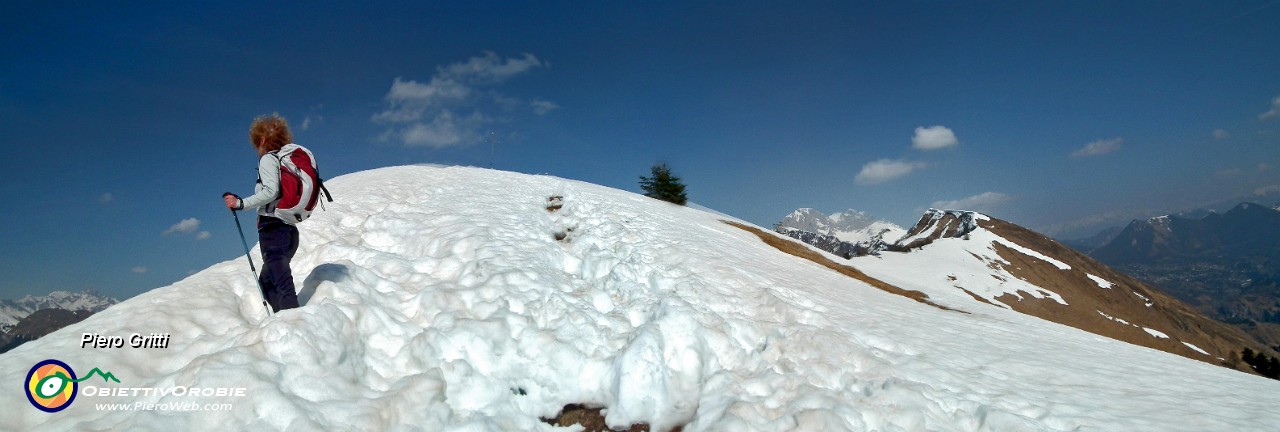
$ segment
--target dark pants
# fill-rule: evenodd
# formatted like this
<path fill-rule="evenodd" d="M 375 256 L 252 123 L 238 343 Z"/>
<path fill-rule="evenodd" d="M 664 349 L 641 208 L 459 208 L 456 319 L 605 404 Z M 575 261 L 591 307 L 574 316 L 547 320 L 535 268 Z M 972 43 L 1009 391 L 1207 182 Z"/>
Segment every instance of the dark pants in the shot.
<path fill-rule="evenodd" d="M 264 291 L 265 298 L 275 311 L 300 307 L 297 296 L 289 263 L 299 247 L 299 234 L 297 228 L 276 218 L 260 216 L 258 223 L 259 239 L 264 262 L 259 281 Z"/>

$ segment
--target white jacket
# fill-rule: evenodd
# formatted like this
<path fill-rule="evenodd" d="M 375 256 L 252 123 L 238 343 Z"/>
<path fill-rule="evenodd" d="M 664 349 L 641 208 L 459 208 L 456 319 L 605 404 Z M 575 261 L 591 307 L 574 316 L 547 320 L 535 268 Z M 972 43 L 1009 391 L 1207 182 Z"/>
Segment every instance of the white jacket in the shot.
<path fill-rule="evenodd" d="M 251 196 L 241 199 L 240 209 L 253 208 L 258 208 L 257 215 L 262 216 L 272 216 L 281 197 L 280 188 L 280 161 L 273 153 L 267 153 L 260 158 L 258 168 L 258 178 L 255 188 L 255 193 Z"/>

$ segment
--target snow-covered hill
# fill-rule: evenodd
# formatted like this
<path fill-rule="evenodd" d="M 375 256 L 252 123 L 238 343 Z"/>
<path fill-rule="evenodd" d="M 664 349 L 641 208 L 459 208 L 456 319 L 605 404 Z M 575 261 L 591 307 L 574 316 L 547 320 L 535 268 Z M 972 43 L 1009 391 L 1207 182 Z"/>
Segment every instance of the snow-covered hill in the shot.
<path fill-rule="evenodd" d="M 954 296 L 1014 310 L 1098 334 L 1215 364 L 1249 370 L 1235 359 L 1244 348 L 1270 352 L 1269 348 L 1235 328 L 1207 317 L 1185 304 L 1158 290 L 1092 259 L 1043 235 L 983 214 L 966 211 L 930 209 L 902 239 L 878 259 L 860 259 L 853 262 L 870 273 L 907 286 L 918 286 L 921 291 L 936 296 Z"/>
<path fill-rule="evenodd" d="M 91 291 L 72 292 L 62 291 L 56 291 L 43 296 L 34 296 L 28 295 L 16 300 L 0 300 L 0 333 L 7 332 L 23 318 L 38 310 L 45 309 L 64 309 L 69 311 L 86 310 L 97 312 L 117 303 L 116 299 L 106 297 Z"/>
<path fill-rule="evenodd" d="M 1105 338 L 979 301 L 934 279 L 947 261 L 928 269 L 873 264 L 874 257 L 852 263 L 884 281 L 924 292 L 949 310 L 899 296 L 775 248 L 712 214 L 582 182 L 480 169 L 411 166 L 349 174 L 326 183 L 340 200 L 302 225 L 302 245 L 292 264 L 304 307 L 266 318 L 244 257 L 213 266 L 178 283 L 148 292 L 0 357 L 0 381 L 19 384 L 37 362 L 51 358 L 65 361 L 82 379 L 78 399 L 56 414 L 36 410 L 19 391 L 0 392 L 0 430 L 561 430 L 539 421 L 573 402 L 606 407 L 610 426 L 647 422 L 660 431 L 682 424 L 685 431 L 817 430 L 1138 431 L 1272 430 L 1280 421 L 1280 382 Z M 168 348 L 81 348 L 84 333 L 116 336 L 169 334 Z M 114 374 L 119 384 L 87 374 L 94 368 Z"/>

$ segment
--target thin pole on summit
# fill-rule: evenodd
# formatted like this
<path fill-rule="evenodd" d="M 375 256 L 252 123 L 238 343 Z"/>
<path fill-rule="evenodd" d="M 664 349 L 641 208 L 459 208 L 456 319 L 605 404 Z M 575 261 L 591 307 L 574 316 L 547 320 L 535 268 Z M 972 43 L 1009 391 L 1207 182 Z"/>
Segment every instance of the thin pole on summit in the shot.
<path fill-rule="evenodd" d="M 487 140 L 491 147 L 490 164 L 490 168 L 493 169 L 495 164 L 495 152 L 496 138 L 494 132 L 490 131 L 489 136 Z"/>
<path fill-rule="evenodd" d="M 255 281 L 258 285 L 262 299 L 262 303 L 267 312 L 268 316 L 274 315 L 266 299 L 266 294 L 263 288 L 250 254 L 250 251 L 244 236 L 241 224 L 238 217 L 237 211 L 231 208 L 231 212 L 236 223 L 237 229 L 240 235 L 245 252 L 247 258 Z"/>

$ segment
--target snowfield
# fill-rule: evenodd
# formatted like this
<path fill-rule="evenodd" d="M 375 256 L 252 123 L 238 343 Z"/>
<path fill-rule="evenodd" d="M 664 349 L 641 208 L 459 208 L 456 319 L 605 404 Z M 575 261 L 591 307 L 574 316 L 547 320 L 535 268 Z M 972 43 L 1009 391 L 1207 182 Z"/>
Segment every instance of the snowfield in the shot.
<path fill-rule="evenodd" d="M 979 229 L 967 234 L 969 240 L 942 239 L 931 244 L 926 249 L 904 253 L 891 253 L 878 256 L 864 256 L 848 261 L 854 266 L 879 279 L 904 288 L 922 291 L 941 303 L 965 310 L 973 309 L 972 296 L 978 296 L 992 303 L 1004 305 L 998 298 L 1008 293 L 1020 299 L 1024 296 L 1040 299 L 1047 298 L 1062 304 L 1068 304 L 1059 294 L 1042 288 L 1017 277 L 997 264 L 1010 264 L 1000 257 L 993 244 L 1000 244 L 1054 265 L 1060 269 L 1070 269 L 1070 266 L 1003 238 L 988 230 Z M 969 287 L 969 294 L 958 287 Z M 975 213 L 975 217 L 985 218 L 985 215 Z M 905 239 L 899 243 L 907 243 L 912 239 Z"/>
<path fill-rule="evenodd" d="M 932 300 L 964 312 L 947 311 L 879 290 L 810 262 L 777 251 L 754 235 L 721 222 L 722 216 L 578 181 L 473 168 L 405 166 L 349 174 L 326 183 L 338 201 L 300 226 L 302 242 L 292 267 L 304 307 L 267 317 L 244 257 L 218 264 L 173 285 L 152 290 L 0 357 L 4 430 L 317 430 L 476 431 L 565 430 L 541 422 L 571 402 L 605 406 L 611 427 L 644 422 L 661 431 L 682 424 L 685 431 L 1097 431 L 1265 431 L 1280 425 L 1280 382 L 1105 338 L 976 301 L 962 293 Z M 48 358 L 63 360 L 83 378 L 92 367 L 115 374 L 120 384 L 91 376 L 69 408 L 52 414 L 36 410 L 19 389 L 33 365 Z M 168 348 L 80 348 L 84 333 L 127 337 L 131 334 L 169 333 Z M 942 262 L 930 268 L 867 268 L 867 273 L 910 290 L 950 274 Z M 244 396 L 212 396 L 136 391 L 120 396 L 111 388 L 243 389 Z M 175 406 L 186 401 L 223 410 L 110 410 L 98 404 Z M 563 197 L 558 211 L 547 210 L 550 197 Z"/>

